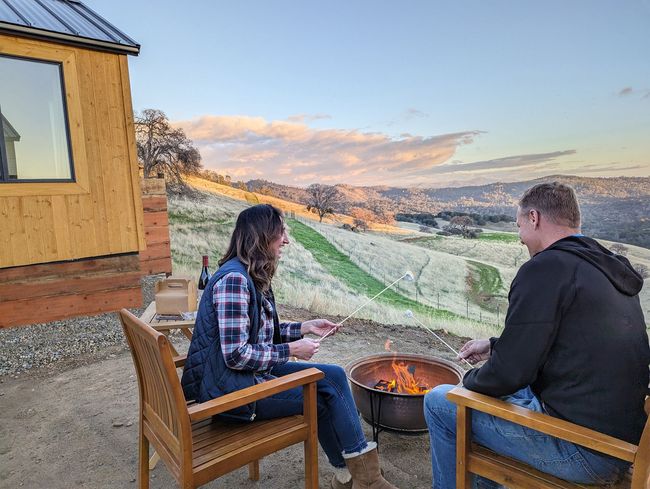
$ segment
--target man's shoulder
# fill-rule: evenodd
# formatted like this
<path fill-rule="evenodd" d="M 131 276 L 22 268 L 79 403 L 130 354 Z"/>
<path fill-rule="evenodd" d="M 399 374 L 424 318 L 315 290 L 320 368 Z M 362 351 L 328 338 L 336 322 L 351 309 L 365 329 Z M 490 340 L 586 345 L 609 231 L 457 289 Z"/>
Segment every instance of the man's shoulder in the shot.
<path fill-rule="evenodd" d="M 527 275 L 532 274 L 537 275 L 541 274 L 545 275 L 549 274 L 567 273 L 572 268 L 568 266 L 573 262 L 577 262 L 576 257 L 570 253 L 565 252 L 557 249 L 546 249 L 539 253 L 523 264 L 520 268 L 518 275 Z"/>

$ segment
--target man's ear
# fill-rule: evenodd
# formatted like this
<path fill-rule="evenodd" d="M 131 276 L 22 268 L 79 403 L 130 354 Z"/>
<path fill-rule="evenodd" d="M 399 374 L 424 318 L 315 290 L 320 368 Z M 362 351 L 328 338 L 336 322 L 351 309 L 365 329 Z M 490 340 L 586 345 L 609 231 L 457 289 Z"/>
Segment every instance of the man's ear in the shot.
<path fill-rule="evenodd" d="M 532 225 L 533 225 L 534 229 L 538 229 L 540 222 L 540 216 L 539 212 L 535 209 L 531 209 L 528 214 L 528 218 Z"/>

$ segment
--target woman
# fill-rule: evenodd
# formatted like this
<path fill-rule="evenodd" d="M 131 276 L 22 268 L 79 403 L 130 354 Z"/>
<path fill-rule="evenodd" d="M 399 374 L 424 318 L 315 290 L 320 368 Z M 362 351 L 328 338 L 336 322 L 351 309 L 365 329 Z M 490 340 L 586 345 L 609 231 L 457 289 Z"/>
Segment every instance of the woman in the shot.
<path fill-rule="evenodd" d="M 257 205 L 240 212 L 226 255 L 219 261 L 220 268 L 210 279 L 201 300 L 191 343 L 182 378 L 183 390 L 187 399 L 202 402 L 271 379 L 314 366 L 326 375 L 317 384 L 318 432 L 319 441 L 335 471 L 331 484 L 334 489 L 352 488 L 397 489 L 382 478 L 375 443 L 366 441 L 343 369 L 334 365 L 288 362 L 291 355 L 307 361 L 318 351 L 319 342 L 302 336 L 308 333 L 321 336 L 339 327 L 324 318 L 297 323 L 279 323 L 271 286 L 282 248 L 289 243 L 281 212 L 270 205 Z M 231 411 L 224 415 L 241 420 L 261 420 L 302 413 L 303 405 L 302 388 L 298 387 Z"/>

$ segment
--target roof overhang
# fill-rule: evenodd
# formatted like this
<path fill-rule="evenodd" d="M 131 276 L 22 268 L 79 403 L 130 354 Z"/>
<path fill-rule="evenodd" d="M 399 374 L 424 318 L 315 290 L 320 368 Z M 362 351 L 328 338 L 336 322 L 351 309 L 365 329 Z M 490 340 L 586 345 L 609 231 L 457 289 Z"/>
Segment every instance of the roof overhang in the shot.
<path fill-rule="evenodd" d="M 128 54 L 136 56 L 140 53 L 140 45 L 137 44 L 133 46 L 94 39 L 42 29 L 9 23 L 0 21 L 0 33 L 4 33 L 14 35 L 48 41 L 58 42 L 71 45 L 120 54 Z"/>

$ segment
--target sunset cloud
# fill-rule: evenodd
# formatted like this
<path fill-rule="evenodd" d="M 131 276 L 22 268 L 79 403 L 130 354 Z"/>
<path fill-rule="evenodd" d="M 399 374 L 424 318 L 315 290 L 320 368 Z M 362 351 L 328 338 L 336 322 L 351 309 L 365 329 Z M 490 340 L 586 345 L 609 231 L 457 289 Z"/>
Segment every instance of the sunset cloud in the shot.
<path fill-rule="evenodd" d="M 431 170 L 431 173 L 436 174 L 485 171 L 498 171 L 506 169 L 520 168 L 524 167 L 544 165 L 548 168 L 546 164 L 561 157 L 575 154 L 576 150 L 566 150 L 547 153 L 518 155 L 469 163 L 455 164 L 447 164 L 439 166 Z"/>
<path fill-rule="evenodd" d="M 426 137 L 407 135 L 392 137 L 382 133 L 340 129 L 314 129 L 304 123 L 305 117 L 301 115 L 285 121 L 268 121 L 260 117 L 238 116 L 206 116 L 177 123 L 195 143 L 201 152 L 204 166 L 237 179 L 266 178 L 289 184 L 305 185 L 315 182 L 366 185 L 384 184 L 409 185 L 419 182 L 424 175 L 437 173 L 433 170 L 453 157 L 459 146 L 473 143 L 481 131 L 467 131 Z"/>

